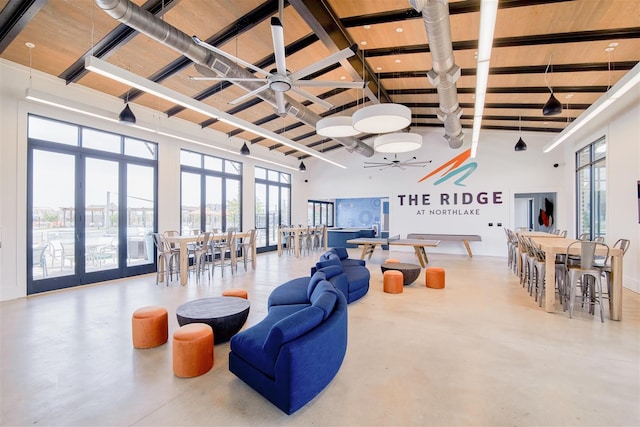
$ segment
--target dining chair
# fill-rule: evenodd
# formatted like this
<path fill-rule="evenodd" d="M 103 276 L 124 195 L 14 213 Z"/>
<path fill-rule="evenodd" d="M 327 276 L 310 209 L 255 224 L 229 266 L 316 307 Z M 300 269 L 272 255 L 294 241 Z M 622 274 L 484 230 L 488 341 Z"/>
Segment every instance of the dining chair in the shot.
<path fill-rule="evenodd" d="M 233 274 L 236 267 L 235 256 L 234 252 L 236 249 L 236 233 L 233 229 L 229 229 L 225 238 L 212 245 L 214 260 L 216 255 L 219 257 L 222 278 L 224 275 L 224 266 L 230 266 L 232 274 Z M 227 261 L 227 254 L 229 255 L 228 262 Z"/>
<path fill-rule="evenodd" d="M 609 259 L 602 265 L 595 265 L 601 272 L 601 274 L 605 276 L 607 287 L 607 291 L 606 298 L 609 299 L 611 294 L 611 289 L 612 283 L 611 279 L 612 273 L 612 269 L 611 264 Z M 623 252 L 623 258 L 629 248 L 630 244 L 630 240 L 626 239 L 619 239 L 614 243 L 613 248 L 620 248 Z"/>
<path fill-rule="evenodd" d="M 256 231 L 257 230 L 253 229 L 248 232 L 249 233 L 249 237 L 243 237 L 241 241 L 238 243 L 238 247 L 241 252 L 245 271 L 247 271 L 247 265 L 248 261 L 253 262 L 253 250 L 255 242 L 256 235 Z M 236 264 L 236 271 L 237 269 L 237 262 Z"/>
<path fill-rule="evenodd" d="M 163 235 L 156 233 L 152 233 L 153 241 L 156 248 L 157 255 L 156 260 L 157 267 L 156 282 L 156 286 L 159 282 L 159 279 L 164 273 L 166 286 L 169 286 L 169 284 L 174 272 L 179 273 L 179 261 L 176 260 L 177 253 L 173 251 L 170 244 Z"/>
<path fill-rule="evenodd" d="M 189 249 L 190 253 L 190 257 L 193 257 L 193 261 L 196 277 L 196 281 L 199 282 L 202 273 L 205 268 L 208 272 L 209 280 L 211 280 L 211 270 L 206 266 L 209 252 L 209 245 L 211 233 L 209 232 L 200 232 L 196 241 Z"/>
<path fill-rule="evenodd" d="M 567 246 L 564 269 L 566 281 L 565 288 L 569 286 L 569 294 L 567 298 L 570 318 L 572 318 L 578 284 L 580 280 L 581 296 L 584 304 L 585 300 L 589 305 L 589 312 L 593 314 L 596 302 L 600 308 L 601 321 L 604 322 L 602 295 L 601 271 L 596 267 L 594 267 L 595 254 L 599 248 L 604 248 L 607 260 L 610 248 L 605 244 L 599 242 L 589 241 L 576 241 Z M 578 266 L 570 262 L 569 255 L 572 250 L 575 246 L 580 246 L 580 258 Z"/>

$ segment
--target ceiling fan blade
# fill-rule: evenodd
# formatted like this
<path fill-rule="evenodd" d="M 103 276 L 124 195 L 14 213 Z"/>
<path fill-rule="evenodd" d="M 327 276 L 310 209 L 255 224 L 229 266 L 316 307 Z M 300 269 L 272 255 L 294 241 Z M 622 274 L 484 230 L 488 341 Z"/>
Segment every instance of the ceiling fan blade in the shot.
<path fill-rule="evenodd" d="M 228 104 L 233 105 L 235 105 L 249 98 L 254 96 L 263 91 L 269 88 L 269 84 L 266 84 L 240 97 L 228 102 Z"/>
<path fill-rule="evenodd" d="M 284 92 L 280 92 L 274 91 L 277 105 L 277 113 L 282 116 L 286 114 L 286 105 L 285 96 Z"/>
<path fill-rule="evenodd" d="M 327 109 L 329 109 L 333 108 L 333 105 L 328 102 L 317 97 L 307 92 L 296 87 L 292 87 L 291 90 L 296 93 L 304 97 L 313 102 L 322 106 Z"/>
<path fill-rule="evenodd" d="M 195 81 L 218 81 L 241 82 L 248 82 L 257 81 L 264 82 L 264 78 L 237 78 L 215 77 L 193 76 L 189 76 L 189 79 Z"/>
<path fill-rule="evenodd" d="M 215 53 L 233 61 L 250 69 L 258 73 L 268 76 L 271 74 L 266 71 L 261 69 L 250 63 L 245 61 L 219 49 L 214 46 L 207 43 L 201 40 L 197 36 L 193 35 L 192 40 L 198 45 L 204 47 L 209 50 Z M 200 73 L 201 72 L 199 67 L 197 66 L 196 67 Z M 199 66 L 202 68 L 208 69 L 203 66 Z M 208 74 L 202 73 L 204 75 Z"/>
<path fill-rule="evenodd" d="M 283 27 L 280 19 L 276 17 L 271 17 L 271 23 L 272 37 L 274 48 L 274 54 L 277 72 L 283 76 L 287 76 L 287 71 L 285 57 L 285 47 L 284 40 Z"/>
<path fill-rule="evenodd" d="M 365 86 L 365 82 L 353 82 L 333 81 L 311 80 L 296 80 L 292 81 L 292 86 L 305 87 L 327 87 L 336 88 L 357 89 L 361 89 Z"/>
<path fill-rule="evenodd" d="M 390 166 L 391 165 L 386 164 L 380 165 L 370 164 L 372 165 L 364 165 L 364 168 L 380 168 L 380 170 L 381 170 Z"/>
<path fill-rule="evenodd" d="M 296 79 L 300 79 L 330 66 L 344 59 L 348 58 L 352 56 L 356 53 L 357 49 L 357 45 L 355 44 L 329 56 L 296 72 L 292 73 L 290 77 L 295 80 Z"/>

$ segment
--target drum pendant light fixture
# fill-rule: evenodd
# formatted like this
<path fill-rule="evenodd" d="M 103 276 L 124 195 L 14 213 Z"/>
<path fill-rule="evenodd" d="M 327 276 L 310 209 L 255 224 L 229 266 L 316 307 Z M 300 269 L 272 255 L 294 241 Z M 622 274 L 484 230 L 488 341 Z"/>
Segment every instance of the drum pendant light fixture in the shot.
<path fill-rule="evenodd" d="M 411 110 L 404 105 L 391 103 L 382 103 L 364 107 L 357 111 L 353 115 L 353 127 L 360 132 L 372 134 L 394 132 L 407 127 L 411 122 Z"/>
<path fill-rule="evenodd" d="M 361 133 L 352 126 L 352 118 L 349 116 L 334 116 L 320 119 L 316 124 L 316 134 L 327 137 L 347 137 L 354 136 Z"/>
<path fill-rule="evenodd" d="M 397 133 L 389 133 L 378 136 L 374 141 L 374 148 L 376 152 L 387 153 L 400 153 L 412 151 L 421 148 L 423 139 L 421 134 L 406 132 L 399 132 Z"/>

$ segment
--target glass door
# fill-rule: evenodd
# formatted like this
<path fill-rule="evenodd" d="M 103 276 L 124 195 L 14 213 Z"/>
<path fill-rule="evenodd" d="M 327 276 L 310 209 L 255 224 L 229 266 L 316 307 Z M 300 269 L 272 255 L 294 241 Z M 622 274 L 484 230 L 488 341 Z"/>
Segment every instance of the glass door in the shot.
<path fill-rule="evenodd" d="M 31 268 L 28 268 L 28 282 L 32 284 L 37 281 L 47 280 L 50 285 L 42 287 L 34 286 L 35 292 L 61 288 L 72 281 L 69 276 L 75 276 L 75 244 L 78 237 L 75 226 L 75 204 L 76 160 L 74 155 L 40 150 L 32 150 L 32 171 L 31 182 L 32 194 L 31 225 Z"/>
<path fill-rule="evenodd" d="M 92 158 L 87 158 L 85 165 L 85 198 L 84 235 L 84 263 L 86 272 L 93 272 L 102 270 L 117 269 L 119 265 L 118 247 L 119 243 L 119 166 L 118 162 Z"/>
<path fill-rule="evenodd" d="M 118 135 L 29 115 L 29 125 L 27 201 L 27 295 L 151 272 L 155 271 L 155 257 L 151 234 L 156 229 L 157 165 L 155 144 Z"/>

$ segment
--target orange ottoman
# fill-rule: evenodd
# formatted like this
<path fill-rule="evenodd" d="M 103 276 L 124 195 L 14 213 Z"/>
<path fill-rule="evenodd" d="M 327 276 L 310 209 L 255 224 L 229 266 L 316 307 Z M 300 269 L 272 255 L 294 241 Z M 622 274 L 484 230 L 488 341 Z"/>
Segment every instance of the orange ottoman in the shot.
<path fill-rule="evenodd" d="M 143 349 L 156 347 L 167 342 L 168 338 L 168 317 L 166 308 L 158 306 L 148 306 L 135 310 L 132 316 L 132 339 L 134 348 Z"/>
<path fill-rule="evenodd" d="M 436 289 L 441 289 L 445 287 L 445 271 L 443 268 L 435 267 L 430 267 L 426 269 L 425 282 L 426 280 L 426 287 Z"/>
<path fill-rule="evenodd" d="M 393 294 L 402 293 L 404 287 L 403 282 L 404 280 L 402 272 L 395 270 L 386 270 L 383 275 L 384 288 L 384 292 Z"/>
<path fill-rule="evenodd" d="M 175 376 L 186 378 L 198 376 L 206 373 L 213 367 L 214 361 L 213 336 L 213 330 L 209 325 L 202 323 L 191 323 L 181 327 L 173 333 L 173 371 Z"/>
<path fill-rule="evenodd" d="M 222 292 L 222 296 L 227 296 L 238 297 L 246 299 L 248 299 L 248 294 L 246 290 L 238 288 L 232 288 L 225 290 Z"/>
<path fill-rule="evenodd" d="M 387 259 L 386 259 L 384 263 L 400 263 L 400 260 L 396 259 L 391 258 Z"/>

